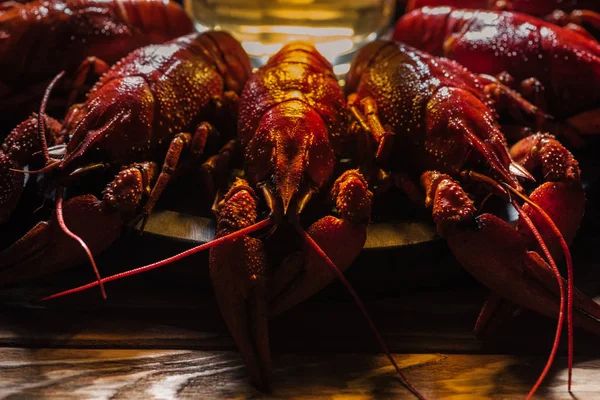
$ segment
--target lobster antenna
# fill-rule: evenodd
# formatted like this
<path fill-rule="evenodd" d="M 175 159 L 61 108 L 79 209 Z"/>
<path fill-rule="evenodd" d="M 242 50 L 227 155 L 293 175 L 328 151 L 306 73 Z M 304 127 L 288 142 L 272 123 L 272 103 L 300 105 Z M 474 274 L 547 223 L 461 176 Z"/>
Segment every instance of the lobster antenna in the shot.
<path fill-rule="evenodd" d="M 149 271 L 171 263 L 180 260 L 189 256 L 224 243 L 237 239 L 241 236 L 246 235 L 264 228 L 272 224 L 271 218 L 268 218 L 247 227 L 234 232 L 180 253 L 171 257 L 165 259 L 151 264 L 127 271 L 103 278 L 97 281 L 45 297 L 40 301 L 45 301 L 64 296 L 83 291 L 90 288 L 112 281 Z"/>
<path fill-rule="evenodd" d="M 34 174 L 38 174 L 45 173 L 54 169 L 61 163 L 61 160 L 57 160 L 48 164 L 42 168 L 37 170 L 27 170 L 11 168 L 10 167 L 10 171 L 20 173 L 33 175 Z"/>
<path fill-rule="evenodd" d="M 565 260 L 567 268 L 567 299 L 568 353 L 568 390 L 571 391 L 572 381 L 573 349 L 573 345 L 574 341 L 573 336 L 573 293 L 574 289 L 572 257 L 568 246 L 561 232 L 547 213 L 536 203 L 526 196 L 511 188 L 510 190 L 514 192 L 539 213 L 548 225 L 553 233 L 558 239 L 565 257 Z"/>
<path fill-rule="evenodd" d="M 103 283 L 92 253 L 86 243 L 78 236 L 74 233 L 68 229 L 64 220 L 63 213 L 63 192 L 61 187 L 57 188 L 56 209 L 56 214 L 59 225 L 63 232 L 73 239 L 79 242 L 79 243 L 86 253 L 89 260 L 91 264 L 95 274 L 97 278 L 97 284 L 100 285 L 100 289 L 103 297 L 105 300 L 107 298 Z"/>
<path fill-rule="evenodd" d="M 544 241 L 539 232 L 531 220 L 518 204 L 515 200 L 510 200 L 513 206 L 526 224 L 534 236 L 541 247 L 543 252 L 548 260 L 557 280 L 560 293 L 560 301 L 558 321 L 554 340 L 550 355 L 542 372 L 526 398 L 526 400 L 531 399 L 545 378 L 553 362 L 558 349 L 560 338 L 562 331 L 562 326 L 564 322 L 564 315 L 563 311 L 564 307 L 564 290 L 562 278 L 554 261 Z"/>
<path fill-rule="evenodd" d="M 307 232 L 303 228 L 296 224 L 296 229 L 306 242 L 326 263 L 335 274 L 352 296 L 359 309 L 367 321 L 379 344 L 385 353 L 406 387 L 420 400 L 425 400 L 425 398 L 408 380 L 402 372 L 392 355 L 388 347 L 379 332 L 366 309 L 364 304 L 353 287 L 343 274 L 335 264 Z"/>
<path fill-rule="evenodd" d="M 507 182 L 514 181 L 509 168 L 506 168 L 498 157 L 494 152 L 489 150 L 487 145 L 475 134 L 461 122 L 454 123 L 461 128 L 460 131 L 468 138 L 471 143 L 479 152 L 485 156 L 485 158 L 492 168 L 500 174 Z M 523 177 L 528 179 L 533 180 L 533 176 L 529 175 L 523 175 Z"/>
<path fill-rule="evenodd" d="M 64 70 L 57 75 L 56 75 L 46 88 L 40 107 L 38 115 L 38 136 L 42 148 L 41 152 L 43 156 L 45 165 L 44 167 L 38 170 L 33 170 L 27 171 L 20 169 L 9 169 L 13 172 L 32 174 L 36 174 L 45 173 L 55 168 L 60 164 L 60 160 L 54 160 L 50 158 L 46 137 L 45 128 L 45 118 L 47 105 L 51 92 L 58 81 L 66 74 Z"/>
<path fill-rule="evenodd" d="M 513 193 L 536 210 L 540 215 L 552 232 L 558 239 L 566 261 L 568 274 L 567 285 L 567 309 L 568 341 L 568 390 L 571 391 L 572 377 L 573 351 L 573 322 L 572 318 L 573 304 L 573 292 L 574 288 L 573 275 L 572 258 L 567 244 L 562 234 L 548 214 L 536 203 L 527 196 L 521 193 L 507 183 L 500 184 L 493 179 L 475 172 L 469 172 L 469 176 L 473 177 L 480 181 L 484 182 L 500 190 L 504 187 L 508 194 Z M 531 226 L 534 226 L 530 219 L 524 219 L 525 222 L 529 221 Z M 563 294 L 561 290 L 561 300 Z"/>
<path fill-rule="evenodd" d="M 45 132 L 45 113 L 47 105 L 51 92 L 58 81 L 66 74 L 64 70 L 57 74 L 49 84 L 46 89 L 41 103 L 39 112 L 38 117 L 38 132 L 45 164 L 49 164 L 50 160 L 47 142 Z"/>

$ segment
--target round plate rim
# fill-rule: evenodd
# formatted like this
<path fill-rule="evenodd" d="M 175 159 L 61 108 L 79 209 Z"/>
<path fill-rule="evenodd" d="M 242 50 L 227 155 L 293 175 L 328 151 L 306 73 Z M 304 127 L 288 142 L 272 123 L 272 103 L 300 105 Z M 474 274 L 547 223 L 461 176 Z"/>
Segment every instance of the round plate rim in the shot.
<path fill-rule="evenodd" d="M 213 239 L 215 234 L 216 223 L 214 219 L 168 210 L 156 210 L 150 216 L 143 232 L 150 234 L 193 244 L 200 244 L 205 243 Z M 364 250 L 379 250 L 399 248 L 432 242 L 438 239 L 435 227 L 432 223 L 424 221 L 396 221 L 392 222 L 380 222 L 368 224 L 367 237 Z"/>

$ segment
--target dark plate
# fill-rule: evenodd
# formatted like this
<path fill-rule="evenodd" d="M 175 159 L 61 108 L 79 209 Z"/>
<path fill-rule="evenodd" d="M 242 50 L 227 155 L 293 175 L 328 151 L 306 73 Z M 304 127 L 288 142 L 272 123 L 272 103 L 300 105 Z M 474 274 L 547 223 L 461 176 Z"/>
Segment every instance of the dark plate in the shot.
<path fill-rule="evenodd" d="M 215 221 L 212 219 L 173 211 L 159 210 L 151 215 L 146 226 L 145 231 L 149 233 L 167 238 L 200 244 L 211 240 L 215 234 Z M 364 248 L 373 250 L 397 248 L 430 242 L 436 239 L 435 226 L 427 222 L 400 221 L 393 223 L 381 222 L 369 224 L 367 235 L 367 240 Z"/>
<path fill-rule="evenodd" d="M 391 219 L 394 222 L 382 222 L 389 218 L 379 216 L 375 218 L 376 222 L 371 223 L 368 228 L 367 240 L 364 248 L 368 250 L 399 249 L 406 246 L 426 244 L 437 239 L 435 227 L 425 211 L 415 211 L 414 205 L 407 201 L 402 194 L 395 193 L 391 201 L 387 201 L 383 208 L 397 207 L 404 210 L 400 214 L 396 213 Z M 146 227 L 146 232 L 169 239 L 196 244 L 204 243 L 212 239 L 215 233 L 215 223 L 214 219 L 189 214 L 185 212 L 158 210 L 151 215 Z M 584 151 L 580 151 L 576 154 L 583 172 L 582 181 L 587 194 L 586 215 L 582 224 L 582 231 L 596 230 L 597 205 L 600 182 L 600 162 L 595 156 L 600 149 L 597 140 L 588 139 L 589 147 Z M 509 207 L 504 217 L 511 221 L 516 221 L 517 216 L 513 209 Z M 181 199 L 189 198 L 188 194 L 177 196 Z M 184 209 L 194 209 L 193 205 Z M 169 203 L 166 208 L 171 208 Z M 197 200 L 191 200 L 192 204 Z"/>

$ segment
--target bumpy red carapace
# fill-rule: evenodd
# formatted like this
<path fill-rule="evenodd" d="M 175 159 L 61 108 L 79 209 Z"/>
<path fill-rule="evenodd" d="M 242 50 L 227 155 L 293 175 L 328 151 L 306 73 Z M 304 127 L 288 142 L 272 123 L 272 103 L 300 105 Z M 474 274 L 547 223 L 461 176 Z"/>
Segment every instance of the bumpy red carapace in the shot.
<path fill-rule="evenodd" d="M 194 28 L 191 20 L 178 4 L 165 0 L 38 0 L 21 4 L 17 2 L 5 2 L 0 13 L 0 111 L 6 116 L 17 113 L 22 120 L 31 112 L 38 109 L 44 90 L 52 78 L 62 70 L 67 71 L 64 88 L 70 90 L 74 84 L 81 85 L 87 71 L 91 70 L 101 75 L 111 65 L 137 48 L 151 44 L 162 43 L 192 32 Z"/>
<path fill-rule="evenodd" d="M 1 214 L 4 223 L 16 205 L 23 189 L 24 173 L 14 170 L 29 166 L 29 174 L 42 175 L 43 188 L 53 188 L 57 211 L 49 221 L 40 222 L 22 238 L 0 254 L 1 281 L 5 283 L 29 276 L 56 271 L 81 262 L 87 255 L 79 249 L 78 240 L 93 263 L 92 253 L 97 254 L 110 245 L 120 234 L 124 224 L 135 219 L 145 220 L 168 183 L 174 171 L 187 162 L 193 162 L 203 156 L 206 143 L 220 131 L 222 138 L 235 130 L 238 97 L 251 73 L 249 59 L 239 43 L 227 33 L 210 31 L 200 34 L 196 33 L 181 37 L 165 44 L 145 46 L 134 51 L 113 66 L 90 91 L 85 102 L 72 106 L 62 125 L 44 115 L 43 109 L 50 90 L 46 94 L 42 106 L 43 119 L 35 115 L 17 127 L 6 140 L 0 153 L 0 187 L 4 188 L 0 203 Z M 84 179 L 90 172 L 112 181 L 103 190 L 101 201 L 93 194 L 70 195 L 63 205 L 64 190 L 68 190 L 72 183 Z"/>
<path fill-rule="evenodd" d="M 577 33 L 521 13 L 486 11 L 446 7 L 432 8 L 426 7 L 414 11 L 399 19 L 395 27 L 393 38 L 437 56 L 442 56 L 455 60 L 473 72 L 501 76 L 505 82 L 514 79 L 515 88 L 548 113 L 582 133 L 598 134 L 600 115 L 600 43 Z"/>
<path fill-rule="evenodd" d="M 540 134 L 527 137 L 509 149 L 496 119 L 500 104 L 522 112 L 524 116 L 537 113 L 535 108 L 491 76 L 476 75 L 452 60 L 435 57 L 401 43 L 390 41 L 376 41 L 365 46 L 355 57 L 347 77 L 349 101 L 356 119 L 369 131 L 377 147 L 376 161 L 383 167 L 391 171 L 404 173 L 421 182 L 426 194 L 426 206 L 431 208 L 440 235 L 446 238 L 451 250 L 464 267 L 494 293 L 484 307 L 475 328 L 480 333 L 492 321 L 501 297 L 542 314 L 559 319 L 556 340 L 546 367 L 529 395 L 535 392 L 546 374 L 555 354 L 563 323 L 564 298 L 562 289 L 566 286 L 556 267 L 555 259 L 564 253 L 569 267 L 568 293 L 569 301 L 569 321 L 600 335 L 600 306 L 573 289 L 569 250 L 566 244 L 573 239 L 583 215 L 585 197 L 581 184 L 578 164 L 569 151 L 550 135 Z M 515 227 L 493 214 L 480 212 L 490 195 L 496 195 L 512 205 L 520 216 Z M 529 196 L 523 185 L 530 185 L 537 170 L 544 181 Z M 516 200 L 524 200 L 526 205 L 522 206 Z"/>

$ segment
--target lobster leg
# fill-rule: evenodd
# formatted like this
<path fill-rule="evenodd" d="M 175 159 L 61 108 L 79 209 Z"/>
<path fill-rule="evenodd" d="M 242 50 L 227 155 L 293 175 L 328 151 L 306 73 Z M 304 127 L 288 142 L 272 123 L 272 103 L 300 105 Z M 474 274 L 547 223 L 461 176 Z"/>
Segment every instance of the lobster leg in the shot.
<path fill-rule="evenodd" d="M 547 21 L 565 28 L 579 33 L 592 40 L 597 40 L 585 27 L 590 27 L 597 31 L 600 30 L 600 14 L 590 10 L 574 10 L 568 14 L 561 10 L 555 10 L 553 13 L 543 18 Z"/>
<path fill-rule="evenodd" d="M 519 307 L 515 304 L 492 291 L 488 297 L 482 308 L 475 324 L 474 331 L 475 335 L 480 338 L 493 334 L 494 331 L 506 321 L 513 318 L 514 313 Z"/>
<path fill-rule="evenodd" d="M 94 195 L 83 195 L 69 199 L 63 206 L 64 220 L 69 229 L 84 241 L 93 254 L 98 254 L 107 248 L 120 236 L 124 222 L 136 212 L 150 182 L 154 180 L 156 175 L 156 167 L 154 163 L 140 163 L 121 170 L 103 192 L 103 200 L 98 200 Z M 0 253 L 0 285 L 55 272 L 82 262 L 87 259 L 79 244 L 61 230 L 55 214 L 48 221 L 40 222 L 19 240 Z M 91 225 L 94 229 L 90 230 Z"/>
<path fill-rule="evenodd" d="M 204 184 L 209 197 L 215 197 L 215 202 L 213 210 L 216 210 L 217 203 L 221 200 L 218 194 L 219 188 L 221 188 L 225 185 L 232 160 L 236 152 L 236 142 L 232 139 L 222 147 L 217 154 L 210 157 L 202 164 L 200 172 L 202 176 Z"/>
<path fill-rule="evenodd" d="M 569 15 L 571 22 L 578 25 L 583 26 L 589 26 L 596 30 L 600 30 L 600 14 L 596 12 L 589 10 L 573 10 Z"/>
<path fill-rule="evenodd" d="M 346 270 L 358 255 L 364 245 L 366 238 L 366 228 L 370 218 L 372 194 L 369 190 L 366 181 L 357 170 L 349 170 L 340 176 L 333 185 L 332 193 L 340 218 L 329 215 L 322 218 L 311 225 L 307 232 L 319 246 L 329 257 L 341 271 Z M 337 278 L 321 258 L 305 245 L 302 252 L 286 259 L 274 274 L 270 284 L 270 315 L 276 315 L 281 313 L 313 295 Z"/>
<path fill-rule="evenodd" d="M 482 74 L 478 77 L 486 84 L 484 90 L 495 101 L 496 109 L 506 109 L 512 117 L 517 121 L 525 123 L 528 119 L 534 118 L 537 127 L 541 126 L 542 122 L 548 118 L 537 106 L 524 99 L 515 91 L 511 89 L 492 76 Z"/>
<path fill-rule="evenodd" d="M 142 221 L 140 230 L 143 231 L 148 218 L 153 208 L 165 189 L 173 174 L 180 164 L 180 156 L 184 150 L 190 149 L 194 158 L 200 157 L 204 151 L 208 137 L 214 134 L 214 129 L 209 123 L 203 122 L 198 128 L 193 136 L 187 133 L 178 133 L 172 140 L 164 160 L 161 173 L 156 181 L 139 217 Z"/>
<path fill-rule="evenodd" d="M 268 390 L 270 382 L 271 368 L 270 352 L 268 342 L 268 321 L 267 298 L 268 265 L 263 243 L 258 239 L 246 235 L 211 249 L 209 267 L 211 278 L 221 313 L 246 364 L 252 381 L 260 390 Z M 243 179 L 237 179 L 218 207 L 217 238 L 239 230 L 255 223 L 257 215 L 254 192 Z"/>
<path fill-rule="evenodd" d="M 545 97 L 545 89 L 542 83 L 537 79 L 533 77 L 521 81 L 520 85 L 520 94 L 533 103 L 537 107 L 542 110 L 547 110 L 547 107 Z"/>
<path fill-rule="evenodd" d="M 72 88 L 69 94 L 68 101 L 68 105 L 74 104 L 78 95 L 82 90 L 91 72 L 93 72 L 95 76 L 100 76 L 107 72 L 111 66 L 104 61 L 94 56 L 86 58 L 80 65 L 77 70 L 73 81 L 71 85 Z"/>
<path fill-rule="evenodd" d="M 384 127 L 379 120 L 377 106 L 375 100 L 369 97 L 361 99 L 355 94 L 351 94 L 348 98 L 348 107 L 365 132 L 369 132 L 378 146 L 376 153 L 376 161 L 381 162 L 386 160 L 392 152 L 393 148 L 394 132 Z"/>

